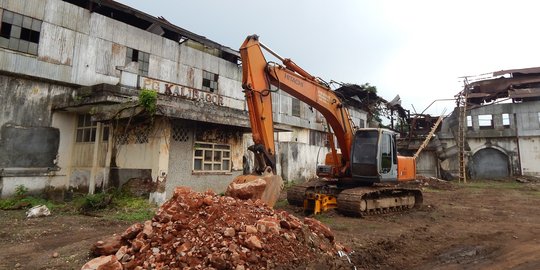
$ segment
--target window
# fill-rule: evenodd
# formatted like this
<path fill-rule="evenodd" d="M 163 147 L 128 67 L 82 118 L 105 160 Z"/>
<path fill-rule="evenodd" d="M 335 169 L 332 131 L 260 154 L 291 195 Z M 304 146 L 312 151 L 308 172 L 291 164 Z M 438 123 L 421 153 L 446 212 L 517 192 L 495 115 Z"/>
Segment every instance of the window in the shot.
<path fill-rule="evenodd" d="M 91 121 L 91 117 L 88 113 L 84 115 L 79 115 L 78 118 L 77 128 L 76 135 L 76 142 L 95 142 L 97 134 L 97 122 Z M 102 141 L 108 141 L 109 133 L 109 126 L 103 126 L 103 136 Z"/>
<path fill-rule="evenodd" d="M 300 117 L 300 100 L 296 99 L 297 98 L 292 97 L 292 116 Z"/>
<path fill-rule="evenodd" d="M 479 124 L 480 129 L 489 129 L 493 128 L 493 124 L 492 115 L 480 115 L 478 116 Z"/>
<path fill-rule="evenodd" d="M 321 146 L 326 146 L 326 142 L 328 137 L 327 134 L 329 133 L 313 130 L 309 130 L 309 143 L 310 145 Z"/>
<path fill-rule="evenodd" d="M 88 115 L 79 115 L 78 118 L 77 131 L 76 142 L 94 142 L 96 137 L 96 130 L 97 126 L 95 122 L 91 121 L 91 116 L 87 114 Z"/>
<path fill-rule="evenodd" d="M 127 48 L 126 59 L 126 64 L 128 64 L 131 62 L 135 62 L 139 63 L 138 73 L 144 76 L 148 76 L 149 64 L 149 53 L 143 52 L 135 49 L 129 48 Z"/>
<path fill-rule="evenodd" d="M 540 112 L 536 113 L 538 114 L 538 120 L 540 124 Z"/>
<path fill-rule="evenodd" d="M 472 116 L 468 115 L 466 118 L 467 123 L 467 127 L 470 131 L 473 127 L 472 118 Z"/>
<path fill-rule="evenodd" d="M 359 123 L 359 128 L 365 128 L 365 120 L 363 119 L 358 119 L 360 120 Z"/>
<path fill-rule="evenodd" d="M 380 147 L 381 159 L 381 164 L 380 173 L 386 173 L 390 172 L 392 164 L 392 146 L 392 138 L 390 134 L 383 134 L 381 138 L 382 139 Z"/>
<path fill-rule="evenodd" d="M 2 16 L 2 21 L 0 27 L 0 47 L 2 47 L 21 52 L 37 55 L 42 21 L 6 10 L 4 10 Z"/>
<path fill-rule="evenodd" d="M 506 114 L 502 114 L 502 119 L 503 127 L 505 128 L 509 128 L 510 126 L 510 118 L 508 113 L 504 113 Z"/>
<path fill-rule="evenodd" d="M 218 88 L 218 77 L 220 77 L 216 74 L 206 71 L 203 70 L 203 74 L 202 89 L 203 90 L 211 92 L 215 92 Z"/>
<path fill-rule="evenodd" d="M 230 172 L 231 164 L 231 149 L 230 145 L 224 144 L 219 144 L 203 142 L 196 142 L 194 148 L 194 155 L 193 172 Z"/>

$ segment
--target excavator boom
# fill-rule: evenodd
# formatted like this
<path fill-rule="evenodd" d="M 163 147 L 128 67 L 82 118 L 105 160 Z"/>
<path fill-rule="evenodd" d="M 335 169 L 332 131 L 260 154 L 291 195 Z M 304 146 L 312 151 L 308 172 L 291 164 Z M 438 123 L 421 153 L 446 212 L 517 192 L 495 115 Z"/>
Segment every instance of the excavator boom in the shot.
<path fill-rule="evenodd" d="M 357 129 L 353 124 L 348 110 L 336 93 L 323 81 L 307 72 L 290 59 L 282 57 L 260 42 L 257 35 L 247 36 L 240 49 L 242 61 L 242 86 L 247 102 L 254 144 L 247 148 L 255 154 L 254 172 L 250 175 L 244 175 L 233 180 L 226 193 L 233 196 L 244 198 L 261 199 L 272 206 L 278 197 L 283 181 L 276 173 L 276 159 L 272 102 L 272 91 L 282 90 L 320 112 L 326 120 L 333 133 L 329 133 L 330 151 L 325 160 L 325 164 L 317 167 L 317 176 L 325 178 L 295 186 L 288 191 L 288 203 L 302 205 L 317 212 L 336 207 L 344 213 L 360 214 L 398 210 L 418 206 L 422 200 L 422 195 L 418 190 L 387 187 L 364 187 L 379 183 L 386 183 L 411 180 L 415 178 L 414 157 L 398 157 L 395 142 L 395 134 L 391 131 L 380 129 Z M 275 56 L 282 63 L 267 62 L 264 56 L 263 50 Z M 340 154 L 334 145 L 334 135 L 340 148 Z M 331 183 L 324 179 L 333 179 Z"/>

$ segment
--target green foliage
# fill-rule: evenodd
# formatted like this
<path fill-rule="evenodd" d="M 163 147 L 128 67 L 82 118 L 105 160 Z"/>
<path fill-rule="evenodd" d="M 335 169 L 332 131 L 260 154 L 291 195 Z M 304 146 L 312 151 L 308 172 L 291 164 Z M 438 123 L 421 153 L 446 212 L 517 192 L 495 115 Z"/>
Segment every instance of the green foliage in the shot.
<path fill-rule="evenodd" d="M 151 219 L 155 213 L 157 206 L 149 202 L 147 198 L 136 197 L 128 195 L 120 191 L 112 190 L 105 193 L 101 193 L 75 196 L 71 202 L 58 204 L 45 199 L 31 196 L 15 196 L 11 198 L 4 199 L 0 199 L 0 210 L 25 209 L 38 205 L 46 205 L 51 211 L 56 209 L 56 213 L 73 214 L 89 214 L 98 216 L 102 216 L 107 219 L 131 221 L 142 221 Z M 19 194 L 26 194 L 25 189 L 21 188 Z"/>
<path fill-rule="evenodd" d="M 280 209 L 281 209 L 287 206 L 288 205 L 289 205 L 287 200 L 285 199 L 280 199 L 282 200 L 278 200 L 275 204 L 275 208 Z"/>
<path fill-rule="evenodd" d="M 111 194 L 103 193 L 98 193 L 96 194 L 90 194 L 83 197 L 79 200 L 78 199 L 76 203 L 78 207 L 76 208 L 82 213 L 87 213 L 93 211 L 99 210 L 100 209 L 104 209 L 110 204 L 112 199 L 112 195 Z"/>
<path fill-rule="evenodd" d="M 22 198 L 26 196 L 28 192 L 28 188 L 23 185 L 17 185 L 15 189 L 15 193 L 17 197 Z"/>
<path fill-rule="evenodd" d="M 50 210 L 57 209 L 61 208 L 61 205 L 52 202 L 41 198 L 31 196 L 21 197 L 15 197 L 4 199 L 0 199 L 0 209 L 2 210 L 21 209 L 25 209 L 30 208 L 34 206 L 41 205 L 46 205 Z"/>
<path fill-rule="evenodd" d="M 142 89 L 139 95 L 139 105 L 141 105 L 150 115 L 154 115 L 157 109 L 157 92 L 152 90 L 144 89 Z"/>
<path fill-rule="evenodd" d="M 363 90 L 374 93 L 377 93 L 377 90 L 376 86 L 370 85 L 369 83 L 365 83 L 360 86 Z"/>

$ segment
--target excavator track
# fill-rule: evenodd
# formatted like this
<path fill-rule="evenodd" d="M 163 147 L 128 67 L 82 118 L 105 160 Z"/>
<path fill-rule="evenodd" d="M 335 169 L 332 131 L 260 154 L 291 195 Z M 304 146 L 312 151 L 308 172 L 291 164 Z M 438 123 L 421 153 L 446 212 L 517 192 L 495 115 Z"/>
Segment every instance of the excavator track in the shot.
<path fill-rule="evenodd" d="M 327 182 L 320 180 L 314 180 L 300 184 L 295 185 L 291 187 L 287 190 L 287 200 L 290 205 L 299 206 L 303 206 L 304 204 L 304 200 L 306 196 L 306 192 L 309 190 L 315 189 L 315 188 L 327 186 Z"/>
<path fill-rule="evenodd" d="M 374 186 L 372 187 L 361 187 L 342 190 L 337 197 L 338 211 L 348 215 L 362 216 L 383 214 L 385 213 L 402 211 L 421 206 L 423 199 L 422 192 L 418 189 L 411 188 L 383 187 Z"/>
<path fill-rule="evenodd" d="M 316 180 L 305 183 L 296 185 L 288 189 L 287 194 L 287 199 L 289 204 L 297 206 L 304 206 L 304 201 L 308 193 L 316 193 L 333 196 L 337 197 L 337 210 L 345 215 L 360 216 L 376 215 L 386 213 L 403 211 L 421 206 L 423 199 L 422 193 L 419 189 L 394 187 L 390 186 L 381 186 L 361 187 L 344 189 L 338 188 L 334 185 L 330 185 L 326 182 L 321 180 Z"/>

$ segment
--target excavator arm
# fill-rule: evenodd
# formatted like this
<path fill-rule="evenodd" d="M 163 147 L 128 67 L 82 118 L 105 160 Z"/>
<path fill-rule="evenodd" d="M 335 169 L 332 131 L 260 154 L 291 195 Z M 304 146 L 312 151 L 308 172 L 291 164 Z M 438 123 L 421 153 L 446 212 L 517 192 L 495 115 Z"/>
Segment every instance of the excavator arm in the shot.
<path fill-rule="evenodd" d="M 337 153 L 336 149 L 332 147 L 333 174 L 337 176 L 346 174 L 350 164 L 350 151 L 354 133 L 349 114 L 340 99 L 327 85 L 298 66 L 292 60 L 283 58 L 261 43 L 256 35 L 247 37 L 240 49 L 243 75 L 242 86 L 245 93 L 253 135 L 254 146 L 250 147 L 250 151 L 255 149 L 256 159 L 260 162 L 256 171 L 263 171 L 265 167 L 270 166 L 275 174 L 275 155 L 274 132 L 271 85 L 286 92 L 296 98 L 317 110 L 324 116 L 334 133 L 341 149 L 341 156 Z M 267 62 L 263 53 L 263 49 L 282 61 L 282 65 Z"/>

